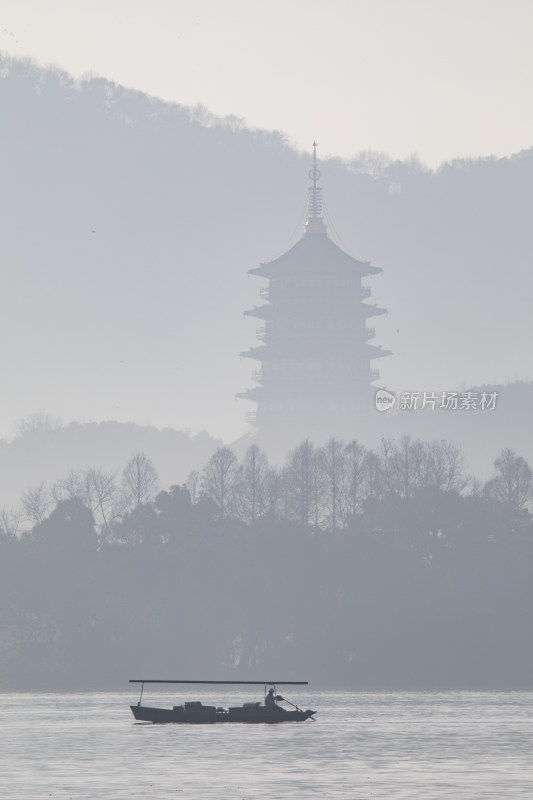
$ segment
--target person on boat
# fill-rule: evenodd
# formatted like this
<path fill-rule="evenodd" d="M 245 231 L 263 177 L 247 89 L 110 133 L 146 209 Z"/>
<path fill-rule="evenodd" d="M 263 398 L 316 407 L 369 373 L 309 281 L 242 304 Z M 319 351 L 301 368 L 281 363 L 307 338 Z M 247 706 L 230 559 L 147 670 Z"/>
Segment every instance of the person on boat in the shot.
<path fill-rule="evenodd" d="M 265 698 L 265 706 L 273 710 L 280 708 L 277 706 L 276 699 L 274 694 L 274 690 L 271 686 L 268 693 Z"/>

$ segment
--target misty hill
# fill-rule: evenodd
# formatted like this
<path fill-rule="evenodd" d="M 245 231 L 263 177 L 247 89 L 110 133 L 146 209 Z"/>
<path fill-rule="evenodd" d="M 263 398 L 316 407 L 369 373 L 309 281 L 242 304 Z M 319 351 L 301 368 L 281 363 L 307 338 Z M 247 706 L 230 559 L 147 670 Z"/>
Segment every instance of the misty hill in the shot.
<path fill-rule="evenodd" d="M 71 423 L 67 425 L 33 424 L 9 441 L 0 439 L 0 470 L 2 477 L 0 488 L 0 507 L 18 506 L 21 493 L 44 482 L 50 487 L 55 481 L 65 477 L 71 470 L 102 469 L 107 472 L 120 472 L 135 452 L 144 452 L 153 463 L 159 475 L 161 485 L 165 487 L 185 481 L 190 471 L 201 467 L 220 443 L 205 433 L 194 434 L 168 429 L 160 430 L 150 426 L 142 426 L 131 423 L 103 422 L 99 423 Z"/>
<path fill-rule="evenodd" d="M 98 78 L 77 82 L 64 73 L 5 58 L 0 63 L 0 101 L 3 111 L 0 144 L 3 184 L 1 206 L 4 289 L 0 296 L 0 317 L 4 340 L 10 339 L 2 359 L 3 415 L 12 421 L 43 407 L 67 419 L 144 419 L 178 428 L 189 426 L 231 440 L 243 433 L 246 404 L 234 398 L 249 382 L 250 365 L 236 355 L 254 342 L 255 324 L 241 314 L 257 302 L 260 282 L 245 276 L 248 269 L 283 252 L 300 232 L 297 226 L 305 201 L 309 157 L 294 150 L 281 134 L 248 130 L 236 119 L 216 119 L 205 110 L 169 104 Z M 383 275 L 372 280 L 372 297 L 390 313 L 376 321 L 376 342 L 394 353 L 380 362 L 381 383 L 396 392 L 413 389 L 437 391 L 531 377 L 533 232 L 529 221 L 533 166 L 533 148 L 510 158 L 452 162 L 432 172 L 416 161 L 392 162 L 380 154 L 362 153 L 350 163 L 332 159 L 321 162 L 329 234 L 357 257 L 384 268 Z M 503 419 L 499 448 L 508 445 Z"/>

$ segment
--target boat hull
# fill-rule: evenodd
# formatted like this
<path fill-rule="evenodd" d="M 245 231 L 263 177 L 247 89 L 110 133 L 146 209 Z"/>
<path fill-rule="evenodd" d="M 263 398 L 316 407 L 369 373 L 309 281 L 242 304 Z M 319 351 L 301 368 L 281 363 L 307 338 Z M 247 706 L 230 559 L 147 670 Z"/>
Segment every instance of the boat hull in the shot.
<path fill-rule="evenodd" d="M 310 718 L 316 712 L 311 710 L 302 710 L 286 711 L 280 708 L 271 709 L 263 706 L 230 708 L 229 710 L 218 710 L 212 707 L 206 707 L 190 709 L 179 706 L 171 709 L 157 708 L 147 706 L 138 705 L 129 707 L 137 721 L 157 723 L 213 724 L 222 723 L 257 723 L 274 724 L 295 721 L 304 721 Z"/>

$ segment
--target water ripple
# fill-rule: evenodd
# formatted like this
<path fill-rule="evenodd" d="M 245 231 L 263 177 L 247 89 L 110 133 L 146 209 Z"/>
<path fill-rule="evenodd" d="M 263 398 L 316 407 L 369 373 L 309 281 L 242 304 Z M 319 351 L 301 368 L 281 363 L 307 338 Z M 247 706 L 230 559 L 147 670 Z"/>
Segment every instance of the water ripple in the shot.
<path fill-rule="evenodd" d="M 135 724 L 128 707 L 135 698 L 125 693 L 49 694 L 3 694 L 0 746 L 3 764 L 0 789 L 1 800 L 133 800 L 308 800 L 319 797 L 337 800 L 472 800 L 532 798 L 533 792 L 532 749 L 533 692 L 316 692 L 298 698 L 299 704 L 319 709 L 316 722 L 275 725 L 163 725 Z M 235 704 L 251 697 L 234 691 L 231 697 L 216 697 L 216 704 Z M 173 703 L 169 694 L 150 693 L 150 703 L 168 705 Z M 182 692 L 179 701 L 195 698 L 194 692 Z"/>

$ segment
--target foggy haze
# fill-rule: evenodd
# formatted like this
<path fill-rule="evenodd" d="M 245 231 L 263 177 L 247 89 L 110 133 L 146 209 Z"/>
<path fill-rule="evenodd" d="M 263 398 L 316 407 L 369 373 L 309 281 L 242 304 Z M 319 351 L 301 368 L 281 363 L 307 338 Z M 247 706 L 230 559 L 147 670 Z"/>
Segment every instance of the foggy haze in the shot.
<path fill-rule="evenodd" d="M 79 85 L 64 74 L 5 59 L 0 87 L 6 123 L 3 128 L 4 176 L 3 208 L 5 264 L 1 311 L 10 346 L 5 351 L 1 431 L 8 436 L 19 419 L 41 409 L 69 421 L 111 419 L 206 431 L 229 441 L 245 432 L 244 411 L 253 407 L 234 398 L 249 380 L 250 365 L 237 355 L 254 340 L 255 324 L 242 314 L 258 302 L 259 282 L 246 276 L 247 270 L 283 252 L 302 233 L 297 224 L 306 200 L 309 157 L 294 152 L 278 134 L 252 132 L 96 79 Z M 529 150 L 510 158 L 451 163 L 432 173 L 416 162 L 391 162 L 373 153 L 346 164 L 334 159 L 321 163 L 325 203 L 333 224 L 329 232 L 348 252 L 385 270 L 371 280 L 372 296 L 389 314 L 376 320 L 376 342 L 394 353 L 380 362 L 380 384 L 396 392 L 415 389 L 437 391 L 531 377 L 531 228 L 528 222 L 533 156 Z"/>
<path fill-rule="evenodd" d="M 319 684 L 372 688 L 529 687 L 533 493 L 532 364 L 533 237 L 531 223 L 533 148 L 501 128 L 499 158 L 487 144 L 463 149 L 484 156 L 425 166 L 419 158 L 389 157 L 371 126 L 385 128 L 341 90 L 353 62 L 338 65 L 340 101 L 329 107 L 320 86 L 306 87 L 304 107 L 320 93 L 314 112 L 328 123 L 311 130 L 303 152 L 293 116 L 289 135 L 223 114 L 237 95 L 220 93 L 220 106 L 191 105 L 199 88 L 182 73 L 181 105 L 94 75 L 77 76 L 0 53 L 2 276 L 0 318 L 3 334 L 0 430 L 0 678 L 2 690 L 120 687 L 130 673 L 255 677 L 266 670 L 300 674 Z M 482 116 L 468 100 L 495 83 L 496 66 L 485 67 L 499 16 L 492 4 L 477 51 L 485 55 L 465 94 L 440 108 L 440 126 L 423 102 L 410 112 L 410 92 L 432 92 L 440 70 L 398 97 L 397 115 L 405 124 L 396 148 L 422 123 L 437 153 L 459 140 L 461 122 Z M 312 139 L 355 111 L 367 120 L 366 139 L 319 144 L 323 215 L 308 215 Z M 301 385 L 304 368 L 328 400 L 308 415 L 291 406 L 279 377 L 281 368 Z M 230 31 L 243 47 L 227 46 L 260 106 L 269 93 L 244 68 L 253 40 L 237 20 Z M 285 350 L 280 330 L 311 347 L 325 305 L 331 323 L 321 341 L 323 361 Z M 257 359 L 272 369 L 270 426 L 249 423 L 265 385 Z M 452 74 L 466 74 L 472 16 L 467 16 Z M 306 218 L 328 232 L 320 252 L 303 244 Z M 210 3 L 204 4 L 211 32 L 198 34 L 204 46 L 222 35 Z M 299 103 L 288 89 L 280 106 L 263 110 L 270 120 Z M 332 252 L 339 256 L 327 301 L 321 294 Z M 403 42 L 405 76 L 421 68 Z M 520 39 L 511 75 L 529 63 Z M 509 89 L 509 106 L 520 108 L 524 83 Z M 416 18 L 414 33 L 436 27 L 436 19 Z M 193 41 L 191 16 L 177 32 Z M 292 254 L 306 253 L 287 281 Z M 418 45 L 429 59 L 434 32 Z M 353 404 L 359 370 L 367 383 Z M 215 48 L 201 70 L 216 71 Z M 386 69 L 376 84 L 395 85 Z M 512 25 L 501 28 L 502 41 L 509 41 Z M 3 39 L 24 36 L 6 27 Z M 266 32 L 277 17 L 265 15 Z M 222 69 L 212 87 L 225 83 Z M 311 19 L 322 18 L 311 2 Z M 386 311 L 369 313 L 368 303 Z"/>

